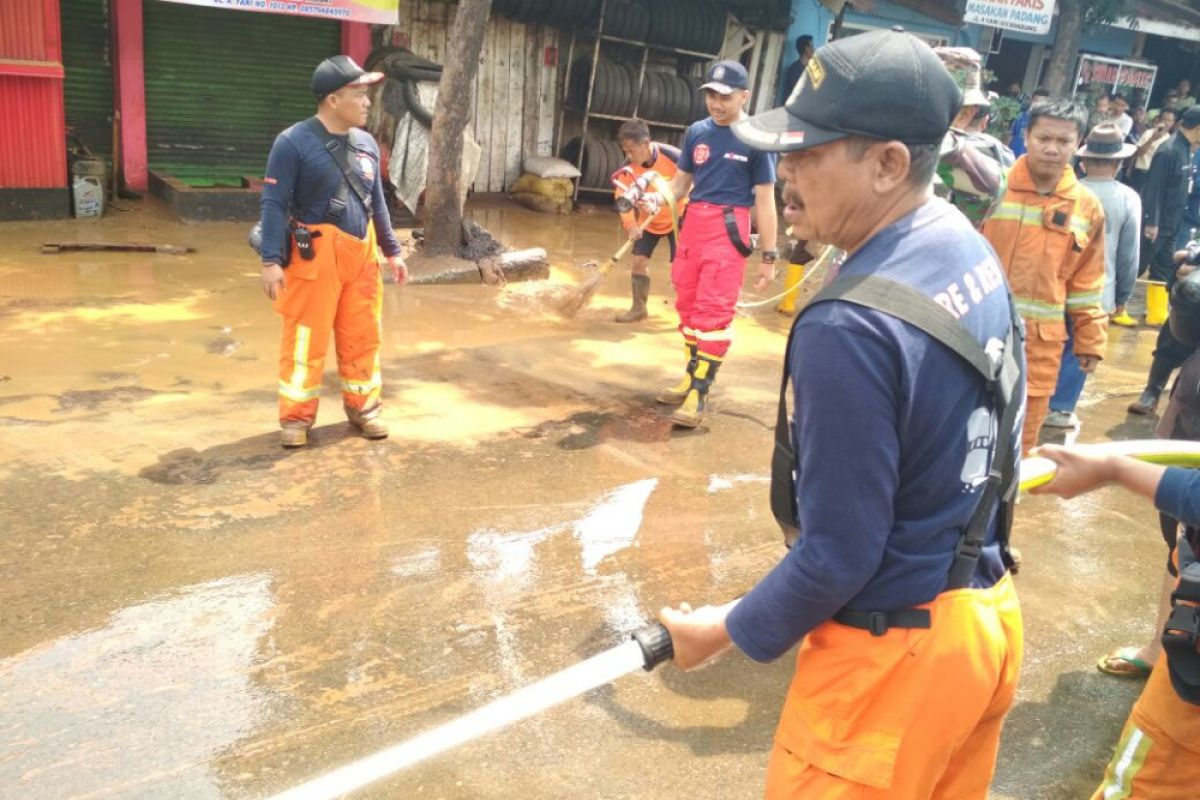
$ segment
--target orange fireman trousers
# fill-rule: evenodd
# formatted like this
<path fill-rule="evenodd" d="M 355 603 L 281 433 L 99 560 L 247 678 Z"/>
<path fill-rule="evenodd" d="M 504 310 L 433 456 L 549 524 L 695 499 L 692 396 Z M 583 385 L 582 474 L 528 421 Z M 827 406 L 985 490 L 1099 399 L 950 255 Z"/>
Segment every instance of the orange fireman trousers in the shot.
<path fill-rule="evenodd" d="M 1165 655 L 1160 655 L 1146 686 L 1133 708 L 1101 784 L 1093 795 L 1091 800 L 1193 800 L 1200 795 L 1200 708 L 1181 699 L 1171 684 Z"/>
<path fill-rule="evenodd" d="M 1021 611 L 1012 579 L 1007 575 L 992 588 L 947 591 L 923 607 L 931 611 L 930 629 L 891 629 L 878 638 L 867 631 L 827 622 L 809 634 L 799 648 L 795 673 L 780 720 L 768 768 L 766 791 L 767 800 L 928 800 L 985 800 L 994 769 L 1003 719 L 1013 702 L 1023 649 Z"/>
<path fill-rule="evenodd" d="M 382 278 L 376 255 L 376 239 L 372 222 L 365 241 L 328 224 L 308 225 L 314 233 L 315 259 L 301 259 L 294 246 L 290 264 L 285 273 L 285 288 L 273 305 L 284 320 L 279 368 L 279 416 L 282 427 L 311 427 L 316 419 L 324 362 L 331 332 L 334 338 L 344 406 L 348 419 L 356 424 L 372 418 L 381 412 L 381 374 L 379 353 L 381 336 Z"/>
<path fill-rule="evenodd" d="M 1022 434 L 1022 453 L 1026 454 L 1038 444 L 1040 431 L 1048 414 L 1051 394 L 1036 396 L 1026 396 L 1026 412 Z"/>

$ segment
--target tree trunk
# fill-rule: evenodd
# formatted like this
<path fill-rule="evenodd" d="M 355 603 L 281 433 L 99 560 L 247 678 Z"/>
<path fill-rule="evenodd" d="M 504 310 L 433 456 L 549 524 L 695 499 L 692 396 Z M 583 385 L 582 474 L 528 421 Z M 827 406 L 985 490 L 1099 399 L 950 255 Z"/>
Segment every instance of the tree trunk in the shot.
<path fill-rule="evenodd" d="M 1058 0 L 1059 12 L 1057 34 L 1042 83 L 1052 96 L 1070 96 L 1073 88 L 1074 71 L 1082 37 L 1083 21 L 1083 13 L 1082 0 Z"/>
<path fill-rule="evenodd" d="M 459 188 L 462 175 L 462 139 L 470 114 L 473 87 L 475 82 L 491 0 L 459 0 L 447 48 L 431 130 L 426 187 L 424 252 L 430 256 L 456 254 L 462 240 L 462 211 Z"/>

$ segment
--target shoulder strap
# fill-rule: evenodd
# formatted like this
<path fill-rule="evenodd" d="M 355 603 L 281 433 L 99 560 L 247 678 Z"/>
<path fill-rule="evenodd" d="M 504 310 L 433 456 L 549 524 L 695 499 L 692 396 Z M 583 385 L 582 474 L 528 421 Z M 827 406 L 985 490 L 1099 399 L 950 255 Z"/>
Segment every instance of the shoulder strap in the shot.
<path fill-rule="evenodd" d="M 838 279 L 820 291 L 797 317 L 818 303 L 841 300 L 877 310 L 915 326 L 956 353 L 980 375 L 990 392 L 1000 419 L 995 441 L 993 458 L 984 490 L 957 546 L 946 589 L 962 588 L 969 585 L 985 540 L 992 509 L 1001 501 L 997 519 L 997 537 L 1006 566 L 1012 567 L 1007 545 L 1011 519 L 1011 505 L 1016 499 L 1017 479 L 1013 435 L 1021 398 L 1015 396 L 1022 372 L 1015 349 L 1022 346 L 1020 321 L 1010 297 L 1010 324 L 1001 361 L 994 365 L 974 336 L 945 309 L 925 295 L 904 284 L 876 276 L 849 276 Z M 799 533 L 795 493 L 795 463 L 788 422 L 786 394 L 790 378 L 790 354 L 797 326 L 794 322 L 788 341 L 778 410 L 772 466 L 771 507 L 789 545 Z"/>
<path fill-rule="evenodd" d="M 312 117 L 310 127 L 322 141 L 326 150 L 336 163 L 343 175 L 346 185 L 358 196 L 369 216 L 372 210 L 372 195 L 370 187 L 366 187 L 351 165 L 348 152 L 349 134 L 345 142 L 330 133 L 316 117 Z"/>

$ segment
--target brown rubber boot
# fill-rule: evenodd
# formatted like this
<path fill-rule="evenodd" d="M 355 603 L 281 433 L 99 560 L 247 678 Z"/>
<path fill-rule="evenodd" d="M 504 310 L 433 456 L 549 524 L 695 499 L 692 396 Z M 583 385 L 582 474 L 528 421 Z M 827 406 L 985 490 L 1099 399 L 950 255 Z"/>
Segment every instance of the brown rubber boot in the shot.
<path fill-rule="evenodd" d="M 387 438 L 389 435 L 389 429 L 386 423 L 377 417 L 357 422 L 351 421 L 351 425 L 360 431 L 363 438 L 371 440 L 378 440 Z"/>
<path fill-rule="evenodd" d="M 303 447 L 307 444 L 307 435 L 308 431 L 307 427 L 297 426 L 290 426 L 288 427 L 283 427 L 280 432 L 280 443 L 283 448 L 288 449 L 293 449 Z"/>
<path fill-rule="evenodd" d="M 650 280 L 649 275 L 631 274 L 631 283 L 632 304 L 629 310 L 615 316 L 615 321 L 621 323 L 630 323 L 645 320 L 648 316 L 647 306 L 650 288 Z"/>

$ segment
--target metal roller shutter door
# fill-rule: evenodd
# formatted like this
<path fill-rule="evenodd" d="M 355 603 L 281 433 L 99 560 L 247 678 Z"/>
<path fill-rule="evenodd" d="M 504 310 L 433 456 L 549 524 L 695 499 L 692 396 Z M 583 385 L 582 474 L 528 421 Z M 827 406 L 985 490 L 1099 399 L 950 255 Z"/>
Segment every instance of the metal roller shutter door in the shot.
<path fill-rule="evenodd" d="M 80 139 L 96 155 L 111 161 L 112 151 L 113 79 L 110 44 L 109 8 L 107 0 L 61 0 L 60 10 L 62 27 L 62 55 L 65 74 L 64 95 L 66 123 L 75 130 Z"/>
<path fill-rule="evenodd" d="M 271 144 L 278 133 L 291 124 L 312 115 L 316 104 L 308 86 L 316 63 L 340 51 L 340 27 L 337 22 L 285 15 L 257 13 L 146 0 L 144 14 L 148 161 L 150 168 L 194 185 L 237 184 L 243 175 L 262 175 Z"/>

